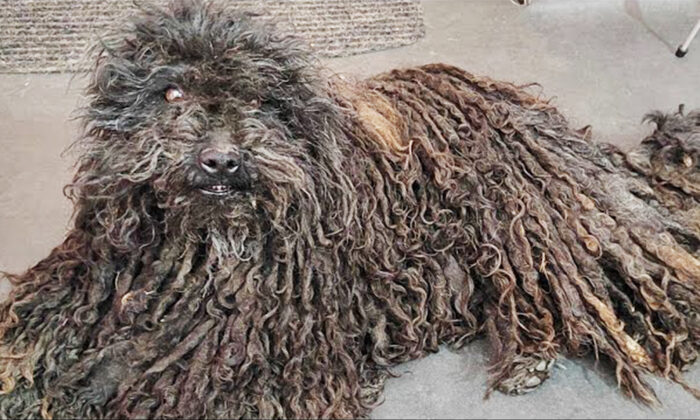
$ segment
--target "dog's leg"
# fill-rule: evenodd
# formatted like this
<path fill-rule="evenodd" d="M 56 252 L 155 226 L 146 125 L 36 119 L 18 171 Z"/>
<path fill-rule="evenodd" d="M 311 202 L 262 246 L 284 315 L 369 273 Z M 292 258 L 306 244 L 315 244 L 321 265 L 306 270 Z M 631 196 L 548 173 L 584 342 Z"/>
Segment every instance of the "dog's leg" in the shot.
<path fill-rule="evenodd" d="M 521 321 L 514 321 L 508 320 L 497 313 L 495 305 L 487 305 L 486 315 L 486 327 L 492 351 L 491 377 L 488 394 L 495 389 L 509 395 L 520 395 L 528 393 L 534 390 L 550 377 L 552 368 L 556 359 L 556 347 L 548 336 L 517 334 L 517 330 Z"/>
<path fill-rule="evenodd" d="M 0 396 L 0 413 L 12 418 L 23 418 L 50 417 L 52 409 L 49 394 L 58 390 L 53 386 L 87 349 L 102 306 L 111 292 L 114 278 L 117 274 L 113 264 L 106 263 L 99 267 L 89 265 L 86 257 L 90 251 L 89 245 L 80 234 L 73 233 L 46 258 L 22 275 L 8 277 L 15 285 L 8 298 L 0 307 L 0 378 L 2 384 L 2 392 Z M 77 410 L 61 412 L 62 415 L 83 417 L 85 413 Z"/>
<path fill-rule="evenodd" d="M 499 391 L 509 395 L 519 395 L 528 393 L 534 390 L 546 380 L 550 377 L 552 367 L 555 360 L 536 355 L 528 355 L 524 356 L 516 356 L 510 363 L 506 375 L 501 378 L 497 385 Z"/>

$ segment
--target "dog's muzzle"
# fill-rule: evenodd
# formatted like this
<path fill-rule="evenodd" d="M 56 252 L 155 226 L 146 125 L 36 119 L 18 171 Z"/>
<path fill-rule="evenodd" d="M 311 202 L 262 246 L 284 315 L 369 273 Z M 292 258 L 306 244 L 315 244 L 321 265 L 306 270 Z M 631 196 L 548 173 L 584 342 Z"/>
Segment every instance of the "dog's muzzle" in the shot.
<path fill-rule="evenodd" d="M 247 158 L 246 152 L 240 151 L 226 151 L 213 147 L 203 149 L 199 154 L 197 160 L 198 168 L 203 172 L 203 176 L 197 187 L 203 194 L 217 196 L 225 196 L 237 191 L 246 191 L 251 189 L 253 180 L 250 163 Z"/>

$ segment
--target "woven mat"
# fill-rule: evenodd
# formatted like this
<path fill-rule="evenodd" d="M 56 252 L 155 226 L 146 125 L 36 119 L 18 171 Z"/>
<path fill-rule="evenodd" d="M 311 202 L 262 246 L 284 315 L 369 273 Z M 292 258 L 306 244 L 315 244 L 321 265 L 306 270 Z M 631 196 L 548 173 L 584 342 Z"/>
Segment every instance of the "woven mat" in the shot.
<path fill-rule="evenodd" d="M 105 30 L 134 9 L 130 0 L 0 0 L 0 73 L 65 72 L 84 70 L 87 66 L 84 52 Z M 307 41 L 318 54 L 325 56 L 350 55 L 405 45 L 415 42 L 425 34 L 420 0 L 229 0 L 239 4 L 241 8 L 259 13 L 263 19 L 275 19 L 282 31 L 293 33 Z M 164 0 L 155 0 L 155 3 L 168 3 Z"/>

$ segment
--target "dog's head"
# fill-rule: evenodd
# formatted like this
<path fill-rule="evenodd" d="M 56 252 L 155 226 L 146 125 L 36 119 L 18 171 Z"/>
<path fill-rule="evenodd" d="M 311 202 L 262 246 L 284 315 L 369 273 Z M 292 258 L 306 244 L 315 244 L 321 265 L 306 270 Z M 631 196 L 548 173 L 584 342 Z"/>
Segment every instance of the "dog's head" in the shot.
<path fill-rule="evenodd" d="M 145 8 L 120 31 L 104 38 L 99 49 L 97 63 L 87 91 L 89 103 L 85 110 L 86 142 L 76 185 L 83 186 L 82 196 L 129 197 L 131 207 L 147 206 L 145 197 L 151 197 L 162 212 L 170 214 L 187 215 L 189 222 L 203 225 L 225 219 L 227 223 L 246 223 L 261 217 L 274 219 L 315 194 L 313 184 L 328 173 L 327 161 L 337 159 L 333 131 L 338 129 L 339 115 L 311 58 L 293 38 L 278 35 L 267 26 L 244 14 L 210 2 L 187 1 L 174 3 L 168 8 Z M 120 220 L 108 220 L 104 223 L 119 224 Z"/>

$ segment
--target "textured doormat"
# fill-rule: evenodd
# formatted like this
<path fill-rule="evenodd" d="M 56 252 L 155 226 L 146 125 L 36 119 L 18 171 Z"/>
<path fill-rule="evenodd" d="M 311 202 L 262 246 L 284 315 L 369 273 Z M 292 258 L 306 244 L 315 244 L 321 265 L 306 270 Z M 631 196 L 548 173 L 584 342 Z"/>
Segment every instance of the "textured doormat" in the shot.
<path fill-rule="evenodd" d="M 87 66 L 85 56 L 87 48 L 110 26 L 135 9 L 129 0 L 0 0 L 0 73 L 67 72 L 84 70 Z M 416 41 L 424 35 L 423 13 L 419 0 L 229 0 L 242 8 L 259 13 L 262 19 L 272 19 L 278 22 L 281 30 L 294 34 L 307 41 L 318 54 L 325 56 L 342 56 L 406 45 Z M 164 0 L 155 0 L 154 3 L 168 3 Z"/>

